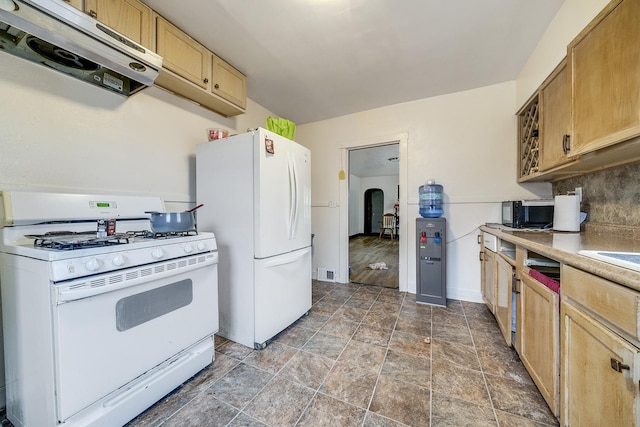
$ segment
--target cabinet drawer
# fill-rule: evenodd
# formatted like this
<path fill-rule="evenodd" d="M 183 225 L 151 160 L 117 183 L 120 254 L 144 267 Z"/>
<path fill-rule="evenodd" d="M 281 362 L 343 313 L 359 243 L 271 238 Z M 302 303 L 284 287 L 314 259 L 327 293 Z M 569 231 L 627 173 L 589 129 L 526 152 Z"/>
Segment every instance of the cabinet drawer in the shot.
<path fill-rule="evenodd" d="M 640 313 L 640 293 L 624 287 L 623 286 L 591 274 L 563 264 L 562 271 L 562 286 L 561 291 L 563 297 L 568 297 L 601 318 L 607 323 L 634 338 L 640 340 L 640 329 L 638 320 Z"/>

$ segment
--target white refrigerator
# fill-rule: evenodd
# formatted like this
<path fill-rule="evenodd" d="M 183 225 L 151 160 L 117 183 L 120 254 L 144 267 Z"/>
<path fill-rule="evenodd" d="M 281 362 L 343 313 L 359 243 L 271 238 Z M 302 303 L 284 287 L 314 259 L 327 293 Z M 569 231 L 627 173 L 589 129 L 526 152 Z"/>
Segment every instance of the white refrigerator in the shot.
<path fill-rule="evenodd" d="M 198 144 L 196 148 L 196 182 L 197 202 L 205 205 L 197 213 L 197 230 L 215 232 L 219 254 L 219 335 L 250 347 L 258 349 L 264 348 L 271 339 L 306 313 L 311 307 L 311 209 L 310 171 L 311 153 L 306 147 L 259 127 L 256 131 Z"/>

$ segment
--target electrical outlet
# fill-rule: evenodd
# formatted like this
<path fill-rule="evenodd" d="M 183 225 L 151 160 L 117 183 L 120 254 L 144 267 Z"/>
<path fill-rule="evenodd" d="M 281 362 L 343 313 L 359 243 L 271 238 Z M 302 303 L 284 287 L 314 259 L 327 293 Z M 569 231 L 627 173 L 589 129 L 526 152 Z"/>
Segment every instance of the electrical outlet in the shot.
<path fill-rule="evenodd" d="M 579 198 L 579 202 L 582 202 L 583 194 L 582 189 L 583 191 L 582 187 L 578 187 L 576 188 L 575 189 L 575 193 L 578 197 Z"/>

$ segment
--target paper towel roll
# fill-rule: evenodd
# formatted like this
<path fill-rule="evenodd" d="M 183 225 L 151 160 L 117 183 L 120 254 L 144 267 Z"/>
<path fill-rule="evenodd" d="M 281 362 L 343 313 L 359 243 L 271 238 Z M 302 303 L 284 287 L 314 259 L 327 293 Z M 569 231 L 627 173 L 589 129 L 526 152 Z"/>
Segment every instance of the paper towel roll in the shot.
<path fill-rule="evenodd" d="M 553 229 L 557 231 L 569 231 L 573 232 L 580 231 L 580 205 L 579 196 L 575 195 L 561 195 L 555 196 L 554 209 Z"/>

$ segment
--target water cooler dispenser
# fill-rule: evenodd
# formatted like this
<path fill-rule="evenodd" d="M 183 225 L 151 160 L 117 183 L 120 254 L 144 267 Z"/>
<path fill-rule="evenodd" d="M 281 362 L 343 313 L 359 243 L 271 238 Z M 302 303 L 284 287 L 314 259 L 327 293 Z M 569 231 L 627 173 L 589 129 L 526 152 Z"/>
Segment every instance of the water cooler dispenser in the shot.
<path fill-rule="evenodd" d="M 446 219 L 442 218 L 416 218 L 417 254 L 417 266 L 416 301 L 446 307 Z"/>

